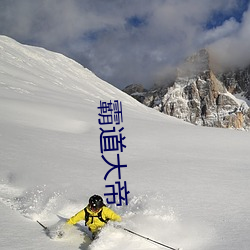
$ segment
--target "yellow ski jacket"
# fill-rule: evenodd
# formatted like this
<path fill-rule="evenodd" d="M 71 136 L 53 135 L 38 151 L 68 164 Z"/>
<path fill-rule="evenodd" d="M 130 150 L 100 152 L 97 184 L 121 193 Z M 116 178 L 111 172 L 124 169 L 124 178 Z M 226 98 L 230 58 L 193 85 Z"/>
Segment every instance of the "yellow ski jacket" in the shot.
<path fill-rule="evenodd" d="M 91 211 L 88 207 L 86 208 L 88 213 L 89 213 L 89 218 L 86 224 L 92 233 L 99 231 L 97 230 L 101 228 L 107 223 L 103 222 L 108 220 L 117 221 L 121 221 L 121 217 L 109 208 L 105 206 L 103 206 L 99 211 L 95 212 Z M 80 221 L 81 220 L 85 220 L 85 213 L 84 209 L 83 209 L 73 216 L 67 221 L 67 224 L 69 224 L 73 225 Z M 101 210 L 102 211 L 101 216 L 103 220 L 105 221 L 102 221 L 97 217 Z"/>

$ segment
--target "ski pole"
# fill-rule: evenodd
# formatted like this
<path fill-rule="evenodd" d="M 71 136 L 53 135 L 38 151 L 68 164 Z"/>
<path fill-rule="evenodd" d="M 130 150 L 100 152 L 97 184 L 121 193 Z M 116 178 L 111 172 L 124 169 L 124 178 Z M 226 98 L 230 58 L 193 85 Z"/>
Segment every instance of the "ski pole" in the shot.
<path fill-rule="evenodd" d="M 130 230 L 125 228 L 121 228 L 124 230 L 130 233 L 145 239 L 149 241 L 153 242 L 157 244 L 172 250 L 181 250 L 178 248 L 174 248 L 166 245 L 157 241 L 156 241 L 144 236 Z"/>
<path fill-rule="evenodd" d="M 43 230 L 48 230 L 48 228 L 42 224 L 42 223 L 37 220 L 37 223 L 43 227 L 45 229 Z"/>

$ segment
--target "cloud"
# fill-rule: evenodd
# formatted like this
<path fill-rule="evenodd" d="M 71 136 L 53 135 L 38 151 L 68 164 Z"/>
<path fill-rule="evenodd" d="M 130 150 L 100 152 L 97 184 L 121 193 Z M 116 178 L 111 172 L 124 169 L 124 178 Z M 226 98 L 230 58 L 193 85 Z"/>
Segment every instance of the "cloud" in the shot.
<path fill-rule="evenodd" d="M 215 40 L 214 42 L 210 44 L 210 50 L 213 54 L 217 63 L 224 65 L 226 67 L 244 67 L 250 64 L 250 55 L 249 57 L 250 45 L 249 41 L 250 39 L 250 9 L 243 14 L 242 22 L 237 24 L 237 27 L 220 39 Z M 227 24 L 225 24 L 219 29 L 227 29 Z"/>
<path fill-rule="evenodd" d="M 210 44 L 214 42 L 218 41 L 226 37 L 230 36 L 238 31 L 240 27 L 240 25 L 233 17 L 228 20 L 224 21 L 224 23 L 220 26 L 216 26 L 218 27 L 208 30 L 204 31 L 204 32 L 200 39 L 200 43 L 203 44 Z"/>
<path fill-rule="evenodd" d="M 51 0 L 37 1 L 29 0 L 15 1 L 1 0 L 0 5 L 0 33 L 10 36 L 19 41 L 44 47 L 48 49 L 60 52 L 76 60 L 105 80 L 121 88 L 131 83 L 142 83 L 147 87 L 155 82 L 164 80 L 169 71 L 184 58 L 199 49 L 212 44 L 214 51 L 220 52 L 223 47 L 235 47 L 237 43 L 244 44 L 243 48 L 247 48 L 247 44 L 244 39 L 249 39 L 248 13 L 246 11 L 242 22 L 233 17 L 234 12 L 242 7 L 237 0 L 199 0 L 182 0 L 178 1 L 172 0 L 130 0 L 126 1 L 120 0 L 74 0 L 70 1 L 64 0 Z M 221 14 L 225 20 L 220 24 L 211 19 Z M 214 22 L 213 29 L 208 29 L 206 24 Z M 235 38 L 233 34 L 238 34 Z"/>

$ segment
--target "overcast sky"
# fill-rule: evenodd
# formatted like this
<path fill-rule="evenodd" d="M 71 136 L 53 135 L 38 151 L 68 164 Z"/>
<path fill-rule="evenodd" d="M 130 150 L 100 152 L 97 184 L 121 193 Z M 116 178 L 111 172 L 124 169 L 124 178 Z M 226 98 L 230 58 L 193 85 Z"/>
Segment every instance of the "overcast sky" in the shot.
<path fill-rule="evenodd" d="M 168 71 L 175 66 L 182 60 L 199 49 L 210 46 L 223 63 L 250 63 L 250 15 L 249 0 L 0 0 L 0 34 L 9 36 L 22 43 L 44 47 L 50 50 L 60 52 L 74 59 L 103 79 L 120 88 L 132 83 L 142 83 L 147 87 L 153 83 L 165 78 Z"/>

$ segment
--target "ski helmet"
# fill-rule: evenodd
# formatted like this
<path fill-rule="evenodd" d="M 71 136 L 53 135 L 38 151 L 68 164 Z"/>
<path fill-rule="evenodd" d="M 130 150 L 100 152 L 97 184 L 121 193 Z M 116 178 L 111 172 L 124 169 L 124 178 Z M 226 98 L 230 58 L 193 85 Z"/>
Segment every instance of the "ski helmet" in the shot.
<path fill-rule="evenodd" d="M 101 196 L 97 195 L 94 195 L 90 197 L 89 201 L 89 205 L 91 209 L 97 210 L 103 207 L 104 203 L 103 205 L 103 200 Z"/>

